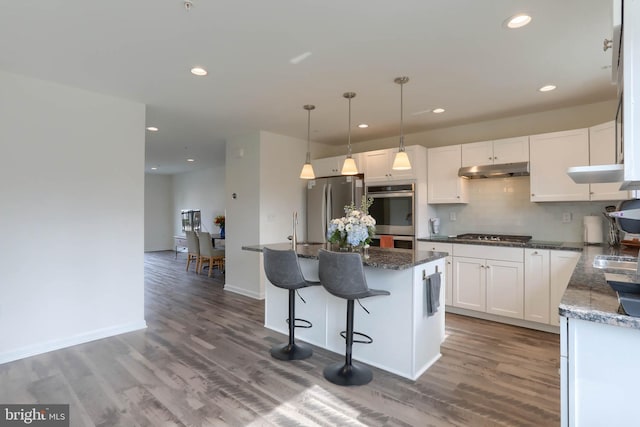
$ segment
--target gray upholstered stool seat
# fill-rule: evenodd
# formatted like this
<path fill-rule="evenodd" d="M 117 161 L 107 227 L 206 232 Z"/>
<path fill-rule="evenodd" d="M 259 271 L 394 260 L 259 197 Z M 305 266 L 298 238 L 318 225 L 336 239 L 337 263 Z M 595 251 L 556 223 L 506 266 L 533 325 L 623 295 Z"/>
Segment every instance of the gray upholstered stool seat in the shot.
<path fill-rule="evenodd" d="M 334 296 L 347 300 L 347 325 L 346 330 L 340 334 L 346 339 L 345 361 L 329 365 L 324 370 L 324 375 L 327 380 L 338 385 L 363 385 L 371 381 L 373 376 L 372 372 L 368 367 L 352 362 L 352 347 L 354 342 L 361 343 L 373 343 L 371 337 L 354 331 L 354 300 L 381 295 L 390 295 L 390 292 L 384 290 L 368 289 L 361 257 L 356 253 L 339 253 L 319 250 L 319 274 L 320 282 L 325 289 Z M 366 341 L 354 340 L 354 335 L 358 335 L 367 339 Z"/>
<path fill-rule="evenodd" d="M 305 344 L 295 342 L 295 334 L 294 332 L 296 327 L 308 328 L 312 326 L 311 323 L 303 319 L 295 319 L 295 296 L 296 290 L 306 287 L 320 285 L 320 282 L 307 281 L 304 277 L 300 268 L 296 252 L 292 250 L 274 250 L 267 248 L 263 249 L 265 275 L 274 286 L 289 290 L 289 307 L 288 305 L 289 316 L 287 320 L 289 329 L 289 343 L 277 345 L 271 348 L 271 355 L 275 358 L 282 360 L 298 360 L 307 358 L 312 355 L 312 351 L 311 347 Z"/>

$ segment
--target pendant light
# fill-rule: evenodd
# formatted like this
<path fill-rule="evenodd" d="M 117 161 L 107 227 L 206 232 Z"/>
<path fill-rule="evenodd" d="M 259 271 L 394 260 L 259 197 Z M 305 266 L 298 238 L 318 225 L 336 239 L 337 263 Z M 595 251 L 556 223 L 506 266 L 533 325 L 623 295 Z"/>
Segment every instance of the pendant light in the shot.
<path fill-rule="evenodd" d="M 405 150 L 404 144 L 403 125 L 403 85 L 409 81 L 409 77 L 398 77 L 394 79 L 394 82 L 400 85 L 400 90 L 401 94 L 400 101 L 400 134 L 399 149 L 398 153 L 396 153 L 392 167 L 393 170 L 411 170 L 411 164 L 407 154 Z"/>
<path fill-rule="evenodd" d="M 355 97 L 357 93 L 351 92 L 347 92 L 342 95 L 349 100 L 348 137 L 348 150 L 347 155 L 344 162 L 341 173 L 343 175 L 354 175 L 358 174 L 357 167 L 355 161 L 352 157 L 351 144 L 350 138 L 351 130 L 351 99 Z"/>
<path fill-rule="evenodd" d="M 300 176 L 301 179 L 315 179 L 315 175 L 313 169 L 313 167 L 310 161 L 310 116 L 311 110 L 315 109 L 315 105 L 304 105 L 303 107 L 308 113 L 308 121 L 307 144 L 306 161 L 303 166 Z"/>

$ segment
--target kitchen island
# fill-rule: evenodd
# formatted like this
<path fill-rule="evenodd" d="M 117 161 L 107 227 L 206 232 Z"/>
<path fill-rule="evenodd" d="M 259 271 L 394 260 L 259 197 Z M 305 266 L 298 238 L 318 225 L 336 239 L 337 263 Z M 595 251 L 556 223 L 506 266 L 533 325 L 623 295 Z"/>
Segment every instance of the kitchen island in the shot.
<path fill-rule="evenodd" d="M 446 253 L 414 250 L 369 248 L 369 259 L 362 259 L 369 288 L 388 290 L 391 295 L 373 297 L 360 301 L 370 314 L 356 307 L 354 320 L 355 330 L 373 337 L 373 344 L 355 344 L 352 358 L 414 381 L 440 357 L 440 345 L 444 338 L 444 288 L 439 295 L 440 308 L 435 314 L 427 316 L 426 277 L 437 272 L 444 276 Z M 339 332 L 346 329 L 346 301 L 330 294 L 321 287 L 300 288 L 299 293 L 307 302 L 296 300 L 296 317 L 310 321 L 314 326 L 308 329 L 296 328 L 296 338 L 337 353 L 336 359 L 344 357 L 345 343 Z M 265 327 L 287 335 L 288 291 L 274 286 L 265 280 Z M 304 276 L 309 280 L 318 280 L 318 249 L 331 249 L 331 245 L 317 244 L 298 244 L 296 250 Z M 265 245 L 272 249 L 286 250 L 291 248 L 291 243 Z M 261 252 L 264 245 L 243 246 L 244 250 Z M 441 278 L 443 285 L 446 277 Z"/>
<path fill-rule="evenodd" d="M 640 318 L 628 316 L 620 305 L 616 293 L 606 282 L 603 270 L 592 267 L 596 255 L 637 256 L 637 251 L 597 246 L 586 246 L 571 278 L 559 308 L 561 319 L 561 426 L 595 425 L 636 425 L 638 419 L 636 390 L 640 380 L 640 372 L 637 368 L 637 360 L 640 353 Z"/>

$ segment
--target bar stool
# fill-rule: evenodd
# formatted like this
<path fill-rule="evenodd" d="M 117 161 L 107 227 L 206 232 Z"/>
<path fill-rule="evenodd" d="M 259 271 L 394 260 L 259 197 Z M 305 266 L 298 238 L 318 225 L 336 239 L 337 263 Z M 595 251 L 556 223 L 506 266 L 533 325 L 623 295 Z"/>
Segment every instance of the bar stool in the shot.
<path fill-rule="evenodd" d="M 273 285 L 284 289 L 288 289 L 289 293 L 289 303 L 288 308 L 289 316 L 287 320 L 289 331 L 289 340 L 287 344 L 278 344 L 271 348 L 271 355 L 275 358 L 281 360 L 299 360 L 307 358 L 312 355 L 312 349 L 309 345 L 295 342 L 295 327 L 308 328 L 312 327 L 311 322 L 303 319 L 299 319 L 295 318 L 295 294 L 297 290 L 305 287 L 321 285 L 319 282 L 307 281 L 304 277 L 299 266 L 298 259 L 296 252 L 292 250 L 273 250 L 265 247 L 263 250 L 265 273 L 268 279 Z"/>
<path fill-rule="evenodd" d="M 347 309 L 346 330 L 339 333 L 346 340 L 345 363 L 340 362 L 329 365 L 324 369 L 324 377 L 332 383 L 345 386 L 354 385 L 363 385 L 369 383 L 373 376 L 372 372 L 368 367 L 352 363 L 352 349 L 353 343 L 364 343 L 369 344 L 373 342 L 372 338 L 362 333 L 354 332 L 354 300 L 381 295 L 391 295 L 388 291 L 368 288 L 366 281 L 361 256 L 356 253 L 337 253 L 320 249 L 319 254 L 319 276 L 321 285 L 330 293 L 335 296 L 347 300 Z M 354 335 L 362 336 L 367 340 L 354 340 Z"/>

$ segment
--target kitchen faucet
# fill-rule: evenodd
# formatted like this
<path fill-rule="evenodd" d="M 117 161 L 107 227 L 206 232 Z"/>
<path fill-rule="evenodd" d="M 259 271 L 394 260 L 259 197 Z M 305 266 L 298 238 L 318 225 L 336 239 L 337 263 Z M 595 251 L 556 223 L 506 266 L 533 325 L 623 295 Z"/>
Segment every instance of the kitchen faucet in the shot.
<path fill-rule="evenodd" d="M 292 235 L 288 236 L 288 240 L 291 240 L 292 244 L 292 248 L 295 252 L 297 245 L 297 222 L 298 224 L 297 215 L 297 211 L 294 211 L 293 214 L 292 229 L 293 227 Z"/>

